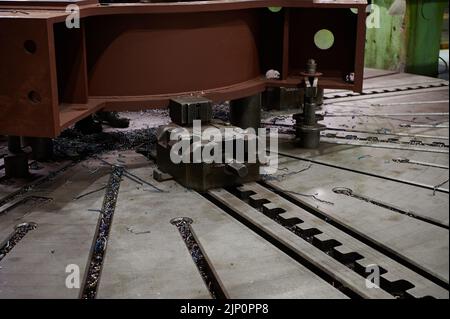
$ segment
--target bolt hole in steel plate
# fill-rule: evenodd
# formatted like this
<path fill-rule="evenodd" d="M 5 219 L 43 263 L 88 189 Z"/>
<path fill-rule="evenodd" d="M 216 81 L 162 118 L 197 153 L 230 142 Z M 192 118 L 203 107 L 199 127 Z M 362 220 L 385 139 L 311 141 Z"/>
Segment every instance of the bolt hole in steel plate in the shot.
<path fill-rule="evenodd" d="M 189 224 L 189 225 L 193 223 L 193 220 L 191 218 L 187 217 L 176 217 L 178 218 L 174 218 L 171 220 L 170 221 L 171 224 L 176 225 L 179 223 L 184 223 Z"/>
<path fill-rule="evenodd" d="M 29 228 L 33 229 L 37 228 L 37 224 L 33 222 L 23 222 L 25 223 L 21 223 L 14 226 L 14 228 L 15 230 L 23 228 Z"/>
<path fill-rule="evenodd" d="M 37 50 L 37 46 L 35 42 L 32 40 L 26 40 L 24 43 L 24 48 L 26 52 L 30 54 L 34 54 Z"/>
<path fill-rule="evenodd" d="M 28 97 L 29 101 L 33 103 L 34 104 L 39 104 L 41 101 L 41 97 L 39 93 L 35 91 L 31 91 L 28 93 Z"/>
<path fill-rule="evenodd" d="M 326 50 L 332 47 L 334 43 L 334 35 L 331 31 L 326 29 L 322 29 L 317 32 L 316 33 L 314 37 L 314 42 L 317 47 L 322 50 Z"/>
<path fill-rule="evenodd" d="M 337 194 L 343 194 L 349 196 L 351 196 L 353 193 L 352 189 L 344 187 L 336 187 L 332 189 L 333 192 Z"/>

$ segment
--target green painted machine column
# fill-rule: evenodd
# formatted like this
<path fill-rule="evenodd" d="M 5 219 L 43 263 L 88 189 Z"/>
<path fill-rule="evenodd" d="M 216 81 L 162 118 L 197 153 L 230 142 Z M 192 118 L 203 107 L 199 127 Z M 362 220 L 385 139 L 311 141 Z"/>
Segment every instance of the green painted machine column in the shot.
<path fill-rule="evenodd" d="M 366 56 L 365 65 L 369 67 L 433 76 L 438 74 L 438 61 L 444 13 L 444 9 L 448 4 L 446 0 L 373 0 L 374 7 L 368 12 L 370 21 L 368 25 L 366 41 Z M 405 10 L 402 10 L 401 1 L 406 2 Z"/>
<path fill-rule="evenodd" d="M 403 30 L 403 26 L 405 14 L 403 13 L 394 15 L 390 15 L 388 11 L 394 2 L 394 0 L 373 0 L 374 7 L 368 10 L 368 19 L 366 35 L 365 63 L 366 67 L 389 70 L 399 71 L 403 71 L 405 67 L 406 48 L 405 43 L 405 33 Z"/>
<path fill-rule="evenodd" d="M 449 2 L 441 0 L 431 1 L 417 0 L 415 1 L 408 1 L 408 13 L 406 18 L 407 34 L 407 49 L 406 72 L 431 76 L 437 76 L 438 72 L 439 56 L 441 37 L 445 7 Z"/>

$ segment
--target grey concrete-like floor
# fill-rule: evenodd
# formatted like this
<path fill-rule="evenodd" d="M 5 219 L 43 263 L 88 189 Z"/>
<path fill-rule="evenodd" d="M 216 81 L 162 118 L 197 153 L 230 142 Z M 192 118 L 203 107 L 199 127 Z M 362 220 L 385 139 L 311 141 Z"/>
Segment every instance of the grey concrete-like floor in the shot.
<path fill-rule="evenodd" d="M 207 298 L 208 294 L 176 227 L 170 223 L 171 218 L 188 217 L 193 219 L 192 226 L 198 239 L 207 255 L 230 298 L 341 298 L 345 296 L 292 259 L 285 255 L 219 209 L 195 192 L 188 191 L 172 181 L 157 184 L 151 177 L 154 165 L 144 161 L 142 167 L 133 169 L 132 173 L 160 186 L 166 193 L 150 192 L 137 187 L 134 182 L 126 179 L 122 182 L 99 290 L 98 298 Z M 136 228 L 135 233 L 129 230 Z"/>

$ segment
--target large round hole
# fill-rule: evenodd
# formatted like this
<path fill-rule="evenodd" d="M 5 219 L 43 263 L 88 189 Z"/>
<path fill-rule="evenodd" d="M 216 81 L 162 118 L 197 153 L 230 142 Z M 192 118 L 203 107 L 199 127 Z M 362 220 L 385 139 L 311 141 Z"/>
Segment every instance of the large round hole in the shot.
<path fill-rule="evenodd" d="M 24 48 L 27 53 L 34 54 L 36 52 L 37 48 L 37 47 L 36 43 L 32 40 L 26 40 L 24 43 Z"/>
<path fill-rule="evenodd" d="M 314 37 L 314 42 L 317 47 L 322 50 L 326 50 L 332 47 L 334 43 L 334 36 L 332 32 L 326 29 L 322 29 L 317 32 Z"/>
<path fill-rule="evenodd" d="M 39 104 L 41 101 L 41 97 L 39 93 L 35 91 L 31 91 L 28 93 L 28 97 L 29 101 L 35 104 Z"/>
<path fill-rule="evenodd" d="M 281 11 L 282 9 L 282 7 L 268 7 L 268 9 L 272 12 L 276 13 Z"/>

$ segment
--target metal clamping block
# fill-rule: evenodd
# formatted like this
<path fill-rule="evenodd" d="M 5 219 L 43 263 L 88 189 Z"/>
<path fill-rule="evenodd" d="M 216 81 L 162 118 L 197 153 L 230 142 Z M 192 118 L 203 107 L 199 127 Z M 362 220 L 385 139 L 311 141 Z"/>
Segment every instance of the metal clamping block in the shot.
<path fill-rule="evenodd" d="M 158 128 L 157 139 L 157 163 L 159 171 L 171 175 L 174 179 L 185 187 L 204 192 L 210 189 L 236 185 L 259 180 L 259 173 L 260 163 L 258 158 L 252 158 L 256 151 L 252 147 L 257 145 L 257 135 L 233 126 L 226 126 L 218 124 L 202 126 L 202 132 L 195 132 L 192 128 L 178 126 L 172 123 Z M 209 139 L 214 130 L 214 141 Z M 185 148 L 179 148 L 184 143 Z"/>

